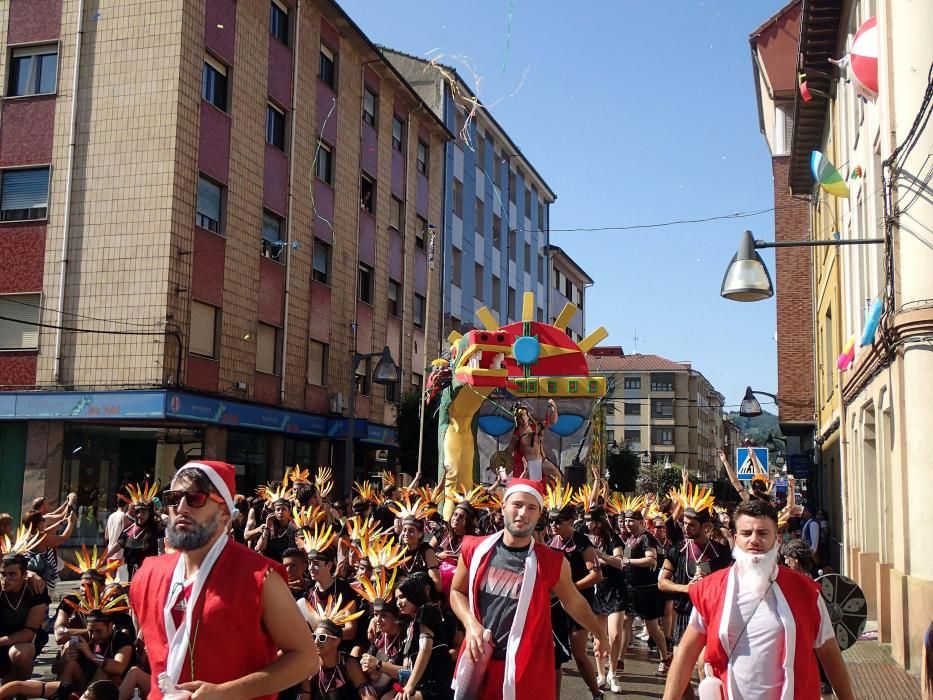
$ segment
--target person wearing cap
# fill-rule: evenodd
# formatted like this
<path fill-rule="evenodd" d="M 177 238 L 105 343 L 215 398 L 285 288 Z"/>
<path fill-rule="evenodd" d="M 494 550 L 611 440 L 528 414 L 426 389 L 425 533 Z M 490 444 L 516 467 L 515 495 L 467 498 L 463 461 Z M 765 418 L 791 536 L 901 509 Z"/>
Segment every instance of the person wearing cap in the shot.
<path fill-rule="evenodd" d="M 503 531 L 484 537 L 465 537 L 450 593 L 451 607 L 464 626 L 466 634 L 458 662 L 458 672 L 485 656 L 487 639 L 493 646 L 479 700 L 502 698 L 506 700 L 552 700 L 558 695 L 552 636 L 550 597 L 555 594 L 569 615 L 597 637 L 600 643 L 608 647 L 606 633 L 572 579 L 569 565 L 560 553 L 534 540 L 532 535 L 542 512 L 544 500 L 540 482 L 513 478 L 505 491 L 502 508 L 505 527 Z"/>
<path fill-rule="evenodd" d="M 168 542 L 174 553 L 146 559 L 131 587 L 130 596 L 146 646 L 153 682 L 164 672 L 179 688 L 196 694 L 199 700 L 274 699 L 277 693 L 313 675 L 319 667 L 317 648 L 286 584 L 284 570 L 273 561 L 229 539 L 227 534 L 234 507 L 235 467 L 222 462 L 202 461 L 185 464 L 162 497 L 169 511 Z M 149 698 L 162 698 L 155 681 Z"/>

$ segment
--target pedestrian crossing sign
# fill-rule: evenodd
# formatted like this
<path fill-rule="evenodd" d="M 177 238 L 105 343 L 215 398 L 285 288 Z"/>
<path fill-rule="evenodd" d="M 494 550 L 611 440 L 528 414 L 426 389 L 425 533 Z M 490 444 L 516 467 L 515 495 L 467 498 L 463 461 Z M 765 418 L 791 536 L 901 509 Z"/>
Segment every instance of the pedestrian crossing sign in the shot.
<path fill-rule="evenodd" d="M 736 455 L 737 475 L 739 480 L 746 481 L 751 481 L 755 476 L 759 474 L 767 476 L 768 472 L 769 457 L 767 448 L 759 447 L 741 447 L 736 449 Z"/>

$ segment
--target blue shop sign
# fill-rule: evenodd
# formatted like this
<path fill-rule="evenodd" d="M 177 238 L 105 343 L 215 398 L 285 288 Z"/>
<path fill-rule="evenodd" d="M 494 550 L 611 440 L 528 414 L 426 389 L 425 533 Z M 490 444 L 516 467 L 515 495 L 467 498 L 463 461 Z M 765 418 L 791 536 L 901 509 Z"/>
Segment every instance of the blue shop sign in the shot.
<path fill-rule="evenodd" d="M 0 418 L 21 419 L 107 420 L 112 419 L 160 419 L 164 417 L 164 391 L 128 391 L 124 392 L 28 392 L 6 395 L 0 401 Z"/>
<path fill-rule="evenodd" d="M 334 418 L 329 421 L 328 432 L 328 436 L 332 438 L 344 439 L 347 437 L 348 419 L 344 418 Z M 368 434 L 368 420 L 357 418 L 354 425 L 354 435 L 356 440 L 363 440 Z"/>
<path fill-rule="evenodd" d="M 369 424 L 365 436 L 364 441 L 381 445 L 397 446 L 395 429 L 390 427 L 374 424 Z"/>
<path fill-rule="evenodd" d="M 328 421 L 326 417 L 249 404 L 175 392 L 168 392 L 166 399 L 166 417 L 208 422 L 228 426 L 281 432 L 298 435 L 323 436 L 328 435 Z"/>
<path fill-rule="evenodd" d="M 809 471 L 812 463 L 812 459 L 810 453 L 787 454 L 787 469 L 796 479 L 807 479 L 809 475 Z"/>

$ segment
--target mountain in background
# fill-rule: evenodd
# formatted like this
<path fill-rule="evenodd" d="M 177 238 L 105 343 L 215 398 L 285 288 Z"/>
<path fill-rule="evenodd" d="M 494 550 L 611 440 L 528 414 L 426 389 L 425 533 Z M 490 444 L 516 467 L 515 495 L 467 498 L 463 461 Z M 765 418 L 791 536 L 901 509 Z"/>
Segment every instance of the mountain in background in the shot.
<path fill-rule="evenodd" d="M 767 411 L 763 411 L 762 415 L 751 418 L 740 416 L 738 412 L 726 413 L 727 417 L 737 425 L 738 425 L 742 432 L 741 439 L 749 438 L 753 443 L 762 444 L 767 438 L 769 433 L 775 436 L 781 436 L 778 416 Z"/>

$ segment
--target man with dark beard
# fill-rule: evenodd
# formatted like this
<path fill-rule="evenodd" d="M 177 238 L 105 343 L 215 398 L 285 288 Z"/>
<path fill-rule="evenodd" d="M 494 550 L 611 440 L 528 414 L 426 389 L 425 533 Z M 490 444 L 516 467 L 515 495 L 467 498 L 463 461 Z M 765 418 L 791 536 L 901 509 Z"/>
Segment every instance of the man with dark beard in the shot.
<path fill-rule="evenodd" d="M 190 691 L 199 700 L 239 698 L 275 698 L 276 694 L 318 671 L 319 659 L 312 637 L 287 587 L 281 566 L 229 539 L 227 533 L 234 506 L 235 468 L 223 462 L 190 462 L 179 471 L 162 499 L 169 510 L 168 543 L 176 553 L 146 560 L 131 588 L 131 600 L 146 646 L 153 679 L 151 697 L 161 698 L 156 681 L 163 672 L 181 689 Z"/>
<path fill-rule="evenodd" d="M 699 654 L 705 648 L 705 660 L 722 683 L 727 698 L 744 698 L 748 700 L 777 700 L 820 697 L 820 679 L 816 659 L 820 660 L 839 700 L 851 700 L 854 696 L 841 653 L 835 638 L 827 609 L 816 584 L 805 576 L 778 564 L 778 512 L 769 502 L 749 499 L 735 510 L 736 540 L 734 566 L 705 576 L 687 590 L 695 609 L 678 648 L 665 689 L 664 700 L 677 700 L 681 698 Z"/>

